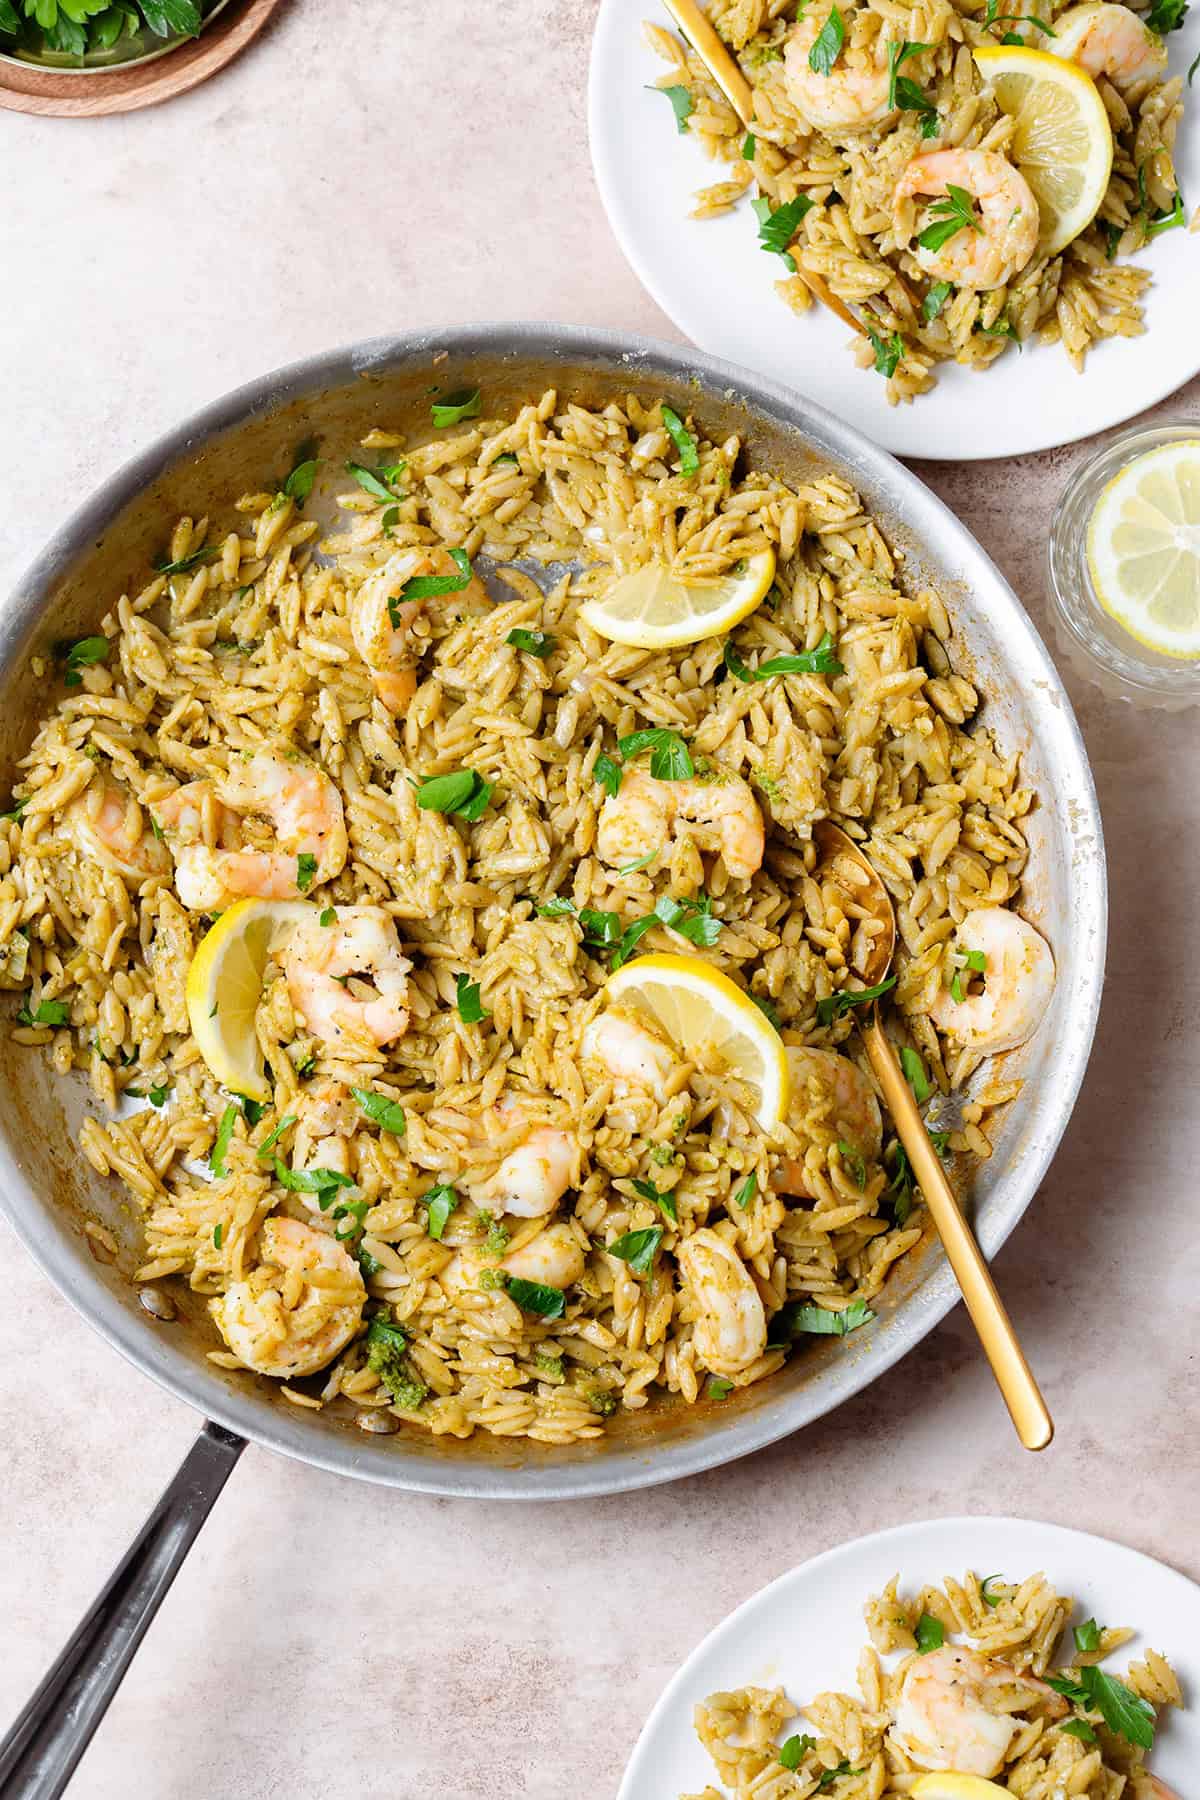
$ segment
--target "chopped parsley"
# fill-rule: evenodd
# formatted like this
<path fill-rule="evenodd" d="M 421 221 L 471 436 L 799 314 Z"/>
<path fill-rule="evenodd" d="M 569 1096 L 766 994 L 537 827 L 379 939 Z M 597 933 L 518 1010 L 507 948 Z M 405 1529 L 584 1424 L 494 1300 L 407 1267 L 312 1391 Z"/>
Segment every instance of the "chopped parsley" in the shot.
<path fill-rule="evenodd" d="M 782 1020 L 778 1009 L 770 998 L 752 993 L 750 997 L 753 1002 L 777 1031 L 782 1029 Z"/>
<path fill-rule="evenodd" d="M 189 554 L 173 561 L 167 558 L 157 559 L 153 565 L 157 573 L 168 576 L 189 572 L 201 564 L 213 561 L 221 552 L 215 547 L 203 546 Z"/>
<path fill-rule="evenodd" d="M 741 153 L 742 159 L 752 163 L 756 154 L 756 136 L 752 133 L 748 133 L 743 141 Z"/>
<path fill-rule="evenodd" d="M 865 328 L 874 353 L 874 370 L 887 378 L 892 378 L 904 354 L 904 344 L 900 334 L 894 332 L 884 338 L 869 325 Z"/>
<path fill-rule="evenodd" d="M 848 1759 L 844 1759 L 835 1767 L 824 1771 L 821 1775 L 817 1785 L 817 1791 L 821 1792 L 832 1786 L 835 1782 L 842 1778 L 858 1775 L 865 1771 L 852 1767 Z"/>
<path fill-rule="evenodd" d="M 818 34 L 809 52 L 808 61 L 810 69 L 816 74 L 829 76 L 840 55 L 845 39 L 845 26 L 843 17 L 835 0 L 828 17 Z"/>
<path fill-rule="evenodd" d="M 1181 27 L 1189 8 L 1186 0 L 1155 0 L 1143 22 L 1150 30 L 1164 34 Z"/>
<path fill-rule="evenodd" d="M 625 1262 L 634 1273 L 647 1274 L 651 1269 L 664 1234 L 662 1227 L 655 1226 L 623 1234 L 607 1247 L 608 1253 Z"/>
<path fill-rule="evenodd" d="M 363 1228 L 363 1222 L 371 1204 L 367 1199 L 341 1203 L 334 1208 L 331 1216 L 334 1223 L 334 1237 L 339 1242 L 345 1243 L 355 1237 Z"/>
<path fill-rule="evenodd" d="M 431 403 L 431 418 L 435 428 L 441 429 L 479 415 L 481 408 L 481 396 L 479 388 L 459 390 L 446 397 L 444 401 Z"/>
<path fill-rule="evenodd" d="M 740 1185 L 733 1196 L 734 1203 L 743 1210 L 748 1209 L 757 1191 L 758 1185 L 757 1173 L 752 1171 Z"/>
<path fill-rule="evenodd" d="M 952 283 L 942 280 L 932 285 L 922 300 L 922 315 L 928 323 L 938 317 L 953 290 Z"/>
<path fill-rule="evenodd" d="M 859 1189 L 864 1190 L 867 1181 L 865 1158 L 850 1142 L 839 1139 L 836 1144 L 844 1166 Z"/>
<path fill-rule="evenodd" d="M 543 661 L 552 654 L 557 641 L 554 635 L 539 629 L 527 629 L 518 627 L 510 632 L 505 641 L 521 651 Z"/>
<path fill-rule="evenodd" d="M 1081 1654 L 1091 1654 L 1099 1651 L 1101 1647 L 1101 1631 L 1093 1616 L 1074 1629 L 1073 1634 L 1076 1650 Z"/>
<path fill-rule="evenodd" d="M 169 1082 L 165 1081 L 154 1086 L 148 1091 L 147 1098 L 156 1109 L 161 1109 L 165 1102 L 171 1086 Z M 255 1103 L 243 1099 L 244 1110 Z"/>
<path fill-rule="evenodd" d="M 626 876 L 639 871 L 645 868 L 656 859 L 660 852 L 656 849 L 651 851 L 618 869 L 617 873 L 621 876 Z"/>
<path fill-rule="evenodd" d="M 1011 321 L 1003 315 L 990 325 L 978 325 L 976 329 L 979 335 L 992 338 L 1007 339 L 1017 344 L 1019 351 L 1023 348 L 1016 330 Z"/>
<path fill-rule="evenodd" d="M 945 1641 L 945 1628 L 941 1622 L 930 1614 L 923 1612 L 917 1622 L 914 1631 L 918 1653 L 924 1655 L 942 1647 Z"/>
<path fill-rule="evenodd" d="M 889 110 L 894 110 L 897 106 L 897 80 L 898 72 L 904 62 L 909 58 L 932 48 L 929 44 L 905 40 L 888 42 L 887 64 L 889 81 L 887 103 Z"/>
<path fill-rule="evenodd" d="M 429 1237 L 438 1240 L 442 1239 L 447 1222 L 460 1202 L 454 1186 L 444 1183 L 438 1183 L 423 1196 L 423 1201 L 427 1208 L 427 1230 Z"/>
<path fill-rule="evenodd" d="M 370 1279 L 381 1271 L 383 1264 L 368 1250 L 360 1243 L 355 1252 L 356 1259 L 364 1279 Z"/>
<path fill-rule="evenodd" d="M 941 127 L 937 109 L 915 82 L 908 77 L 900 77 L 896 83 L 896 99 L 901 110 L 912 111 L 918 115 L 922 140 L 928 140 L 939 135 Z"/>
<path fill-rule="evenodd" d="M 109 639 L 102 635 L 79 639 L 67 648 L 65 654 L 65 686 L 74 687 L 81 685 L 82 679 L 79 669 L 106 661 L 111 645 Z"/>
<path fill-rule="evenodd" d="M 817 1000 L 816 1013 L 820 1025 L 829 1025 L 854 1008 L 880 997 L 894 987 L 898 978 L 896 974 L 892 974 L 877 985 L 857 990 L 843 989 L 828 997 Z"/>
<path fill-rule="evenodd" d="M 680 474 L 688 478 L 698 472 L 700 465 L 696 439 L 688 430 L 677 413 L 661 402 L 660 409 L 663 424 L 679 453 L 680 461 Z"/>
<path fill-rule="evenodd" d="M 689 90 L 681 84 L 673 84 L 665 87 L 655 85 L 648 88 L 649 92 L 661 94 L 668 99 L 674 115 L 678 133 L 682 135 L 689 131 L 688 120 L 695 110 L 695 102 Z"/>
<path fill-rule="evenodd" d="M 921 1058 L 915 1050 L 908 1046 L 900 1046 L 899 1058 L 904 1074 L 912 1089 L 918 1103 L 923 1103 L 933 1092 L 933 1086 L 929 1080 Z"/>
<path fill-rule="evenodd" d="M 333 926 L 336 922 L 336 911 L 334 907 L 330 906 L 323 909 L 319 915 L 319 924 L 323 927 L 327 928 Z"/>
<path fill-rule="evenodd" d="M 406 1121 L 403 1109 L 400 1103 L 383 1094 L 360 1087 L 352 1087 L 351 1092 L 360 1109 L 369 1120 L 394 1135 L 404 1136 L 406 1131 Z"/>
<path fill-rule="evenodd" d="M 658 1206 L 673 1223 L 678 1223 L 677 1205 L 673 1192 L 658 1190 L 654 1184 L 644 1179 L 633 1179 L 632 1185 L 636 1193 L 642 1198 Z"/>
<path fill-rule="evenodd" d="M 460 548 L 452 548 L 448 553 L 456 568 L 456 575 L 415 576 L 404 584 L 399 595 L 393 596 L 388 601 L 389 616 L 394 627 L 399 625 L 398 606 L 401 600 L 405 602 L 442 596 L 464 590 L 470 583 L 473 573 L 471 562 L 465 551 Z"/>
<path fill-rule="evenodd" d="M 394 503 L 396 496 L 387 482 L 384 469 L 375 471 L 353 460 L 348 460 L 345 465 L 346 472 L 350 474 L 359 486 L 372 497 L 384 503 Z"/>
<path fill-rule="evenodd" d="M 845 1336 L 871 1322 L 877 1316 L 863 1300 L 855 1300 L 842 1310 L 828 1309 L 812 1303 L 790 1302 L 778 1311 L 771 1321 L 767 1344 L 776 1347 L 789 1343 L 802 1334 Z"/>
<path fill-rule="evenodd" d="M 563 1290 L 552 1286 L 532 1282 L 520 1277 L 509 1275 L 505 1284 L 509 1295 L 521 1309 L 548 1319 L 560 1318 L 565 1314 L 566 1298 Z"/>
<path fill-rule="evenodd" d="M 807 1733 L 802 1735 L 792 1733 L 781 1747 L 779 1753 L 779 1764 L 786 1769 L 793 1771 L 797 1769 L 803 1757 L 808 1750 L 816 1748 L 817 1739 Z"/>
<path fill-rule="evenodd" d="M 996 1609 L 1004 1597 L 1002 1593 L 992 1593 L 992 1584 L 1003 1581 L 1002 1575 L 997 1572 L 986 1577 L 980 1584 L 980 1595 L 988 1609 Z"/>
<path fill-rule="evenodd" d="M 802 220 L 815 204 L 807 195 L 798 195 L 774 209 L 766 196 L 759 196 L 750 203 L 758 223 L 758 241 L 761 249 L 780 256 L 789 270 L 794 273 L 797 266 L 788 248 Z"/>
<path fill-rule="evenodd" d="M 230 1102 L 223 1111 L 209 1159 L 209 1166 L 214 1178 L 223 1179 L 228 1173 L 226 1157 L 234 1130 L 238 1109 L 236 1102 Z"/>
<path fill-rule="evenodd" d="M 1146 224 L 1145 233 L 1147 239 L 1151 239 L 1168 230 L 1185 226 L 1186 222 L 1183 205 L 1182 195 L 1177 189 L 1171 211 L 1160 215 Z"/>
<path fill-rule="evenodd" d="M 889 1155 L 894 1157 L 895 1170 L 884 1196 L 891 1201 L 894 1224 L 901 1227 L 906 1224 L 911 1213 L 914 1188 L 913 1176 L 907 1153 L 902 1143 L 897 1140 L 890 1146 Z"/>
<path fill-rule="evenodd" d="M 258 1149 L 257 1156 L 259 1160 L 265 1160 L 273 1147 L 287 1129 L 296 1124 L 297 1120 L 297 1115 L 288 1114 L 283 1116 Z"/>
<path fill-rule="evenodd" d="M 1095 1744 L 1097 1740 L 1096 1733 L 1086 1720 L 1078 1718 L 1072 1718 L 1058 1725 L 1058 1729 L 1066 1735 L 1073 1737 L 1086 1744 Z"/>
<path fill-rule="evenodd" d="M 282 493 L 294 500 L 298 507 L 302 507 L 311 494 L 315 480 L 319 459 L 311 458 L 297 463 L 290 472 L 283 485 Z"/>
<path fill-rule="evenodd" d="M 16 1016 L 18 1023 L 27 1026 L 58 1026 L 68 1022 L 70 1011 L 68 1003 L 60 1000 L 42 1000 L 32 1009 L 26 1004 L 19 1009 Z"/>
<path fill-rule="evenodd" d="M 836 675 L 845 671 L 837 656 L 832 634 L 826 631 L 817 645 L 812 650 L 778 655 L 751 669 L 741 659 L 730 640 L 726 642 L 723 653 L 724 668 L 737 680 L 749 684 L 791 674 L 813 674 Z"/>
<path fill-rule="evenodd" d="M 354 1183 L 350 1177 L 336 1170 L 325 1168 L 302 1170 L 290 1170 L 277 1155 L 272 1158 L 275 1175 L 280 1184 L 290 1191 L 313 1193 L 322 1212 L 328 1210 L 337 1191 L 342 1188 L 353 1187 Z"/>
<path fill-rule="evenodd" d="M 1152 1706 L 1134 1693 L 1122 1682 L 1096 1666 L 1086 1666 L 1075 1672 L 1078 1678 L 1047 1676 L 1049 1685 L 1075 1705 L 1098 1712 L 1110 1730 L 1135 1745 L 1150 1750 L 1154 1743 L 1156 1715 Z"/>
<path fill-rule="evenodd" d="M 593 768 L 593 777 L 610 797 L 615 797 L 620 787 L 623 773 L 620 765 L 606 754 L 602 752 L 597 758 Z"/>
<path fill-rule="evenodd" d="M 970 229 L 980 233 L 981 226 L 975 212 L 973 199 L 967 190 L 954 184 L 947 184 L 946 194 L 934 200 L 929 209 L 931 222 L 918 236 L 918 245 L 931 251 L 939 250 L 962 229 Z"/>
<path fill-rule="evenodd" d="M 257 1126 L 267 1109 L 265 1105 L 248 1096 L 239 1094 L 238 1097 L 249 1130 Z M 165 1085 L 158 1090 L 152 1090 L 148 1096 L 154 1105 L 160 1105 L 167 1090 Z M 158 1100 L 153 1099 L 156 1091 L 161 1095 Z"/>
<path fill-rule="evenodd" d="M 214 1248 L 219 1249 L 221 1248 L 223 1236 L 223 1224 L 219 1222 L 214 1227 L 212 1237 Z"/>
<path fill-rule="evenodd" d="M 478 1024 L 490 1015 L 482 1006 L 480 998 L 480 983 L 471 981 L 466 973 L 458 973 L 456 977 L 456 1004 L 461 1021 L 466 1024 Z"/>
<path fill-rule="evenodd" d="M 665 780 L 691 779 L 695 773 L 695 766 L 687 744 L 678 732 L 662 727 L 653 727 L 637 731 L 619 740 L 618 748 L 623 759 L 630 760 L 648 750 L 651 752 L 650 773 L 654 779 Z"/>
<path fill-rule="evenodd" d="M 713 1400 L 722 1401 L 726 1399 L 733 1390 L 734 1385 L 732 1381 L 714 1376 L 710 1376 L 706 1385 L 706 1397 Z"/>
<path fill-rule="evenodd" d="M 316 875 L 317 867 L 317 860 L 314 854 L 308 853 L 300 853 L 297 858 L 296 885 L 301 894 L 306 892 L 312 885 Z"/>
<path fill-rule="evenodd" d="M 548 901 L 535 903 L 537 913 L 542 917 L 557 918 L 574 914 L 575 910 L 574 903 L 568 898 L 564 896 L 552 896 Z"/>
<path fill-rule="evenodd" d="M 493 790 L 491 784 L 472 769 L 462 769 L 449 774 L 422 778 L 417 793 L 417 804 L 420 809 L 445 814 L 458 814 L 471 821 L 478 820 L 486 808 Z"/>

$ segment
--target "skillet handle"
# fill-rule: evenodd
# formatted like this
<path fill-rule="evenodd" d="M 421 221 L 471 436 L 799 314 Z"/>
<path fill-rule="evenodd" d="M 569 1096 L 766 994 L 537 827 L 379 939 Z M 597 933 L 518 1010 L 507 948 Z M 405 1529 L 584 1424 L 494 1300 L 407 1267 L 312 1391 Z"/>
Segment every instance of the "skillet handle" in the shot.
<path fill-rule="evenodd" d="M 0 1800 L 55 1800 L 62 1794 L 115 1693 L 143 1637 L 245 1445 L 243 1438 L 208 1422 L 127 1553 L 0 1746 Z"/>

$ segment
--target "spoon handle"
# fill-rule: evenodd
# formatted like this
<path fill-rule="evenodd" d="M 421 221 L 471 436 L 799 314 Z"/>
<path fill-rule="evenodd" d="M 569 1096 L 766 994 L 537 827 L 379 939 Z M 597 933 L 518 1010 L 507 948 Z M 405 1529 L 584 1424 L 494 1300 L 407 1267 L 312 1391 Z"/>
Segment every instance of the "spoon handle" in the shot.
<path fill-rule="evenodd" d="M 862 1033 L 867 1052 L 922 1195 L 930 1211 L 981 1342 L 1023 1447 L 1037 1451 L 1049 1445 L 1053 1436 L 1053 1423 L 976 1240 L 965 1220 L 925 1126 L 914 1097 L 876 1011 Z"/>

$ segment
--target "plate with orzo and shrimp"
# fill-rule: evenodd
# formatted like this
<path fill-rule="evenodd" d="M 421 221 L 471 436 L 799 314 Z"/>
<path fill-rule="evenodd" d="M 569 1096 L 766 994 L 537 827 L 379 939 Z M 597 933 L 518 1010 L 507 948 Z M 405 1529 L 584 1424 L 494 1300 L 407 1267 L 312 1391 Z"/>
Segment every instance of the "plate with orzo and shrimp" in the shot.
<path fill-rule="evenodd" d="M 1200 1589 L 1184 1576 L 1142 1554 L 1082 1532 L 1016 1519 L 962 1518 L 908 1524 L 843 1545 L 798 1567 L 746 1602 L 691 1654 L 655 1705 L 628 1766 L 617 1800 L 763 1800 L 901 1800 L 1006 1800 L 1191 1800 L 1200 1759 L 1200 1727 L 1195 1714 Z"/>
<path fill-rule="evenodd" d="M 699 346 L 794 386 L 895 453 L 962 460 L 1023 453 L 1071 441 L 1125 420 L 1182 385 L 1200 368 L 1191 302 L 1200 268 L 1200 135 L 1190 117 L 1190 81 L 1200 55 L 1200 10 L 1173 0 L 914 0 L 710 0 L 707 12 L 751 88 L 753 112 L 747 127 L 657 0 L 604 0 L 595 29 L 590 78 L 590 130 L 595 171 L 612 227 L 636 272 L 663 309 Z M 858 333 L 813 296 L 810 278 L 860 321 Z"/>

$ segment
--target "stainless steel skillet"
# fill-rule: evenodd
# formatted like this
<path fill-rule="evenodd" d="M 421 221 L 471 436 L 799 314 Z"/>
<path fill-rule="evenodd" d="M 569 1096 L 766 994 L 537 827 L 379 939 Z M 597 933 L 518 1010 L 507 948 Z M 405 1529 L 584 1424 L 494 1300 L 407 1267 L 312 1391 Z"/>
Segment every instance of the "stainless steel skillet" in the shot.
<path fill-rule="evenodd" d="M 34 662 L 56 639 L 83 635 L 162 547 L 165 523 L 182 511 L 220 513 L 230 496 L 280 478 L 298 442 L 318 435 L 324 455 L 345 456 L 373 424 L 416 430 L 428 417 L 429 387 L 483 386 L 491 412 L 557 387 L 561 399 L 593 404 L 633 391 L 699 411 L 708 428 L 741 433 L 751 458 L 796 478 L 832 467 L 854 482 L 906 558 L 906 580 L 937 582 L 955 617 L 952 657 L 989 695 L 984 715 L 1006 748 L 1021 750 L 1025 777 L 1038 791 L 1025 909 L 1053 943 L 1060 977 L 1050 1018 L 1013 1066 L 1028 1079 L 1001 1127 L 993 1159 L 979 1171 L 973 1192 L 980 1243 L 992 1255 L 1030 1204 L 1064 1131 L 1086 1064 L 1099 1005 L 1105 946 L 1105 874 L 1100 820 L 1086 757 L 1063 686 L 1027 615 L 993 564 L 940 502 L 899 463 L 790 390 L 686 349 L 596 331 L 504 323 L 409 334 L 348 347 L 271 374 L 215 403 L 123 468 L 68 522 L 17 586 L 0 616 L 0 772 L 11 773 L 47 691 Z M 653 1485 L 733 1460 L 825 1414 L 909 1351 L 954 1304 L 955 1283 L 932 1241 L 908 1258 L 884 1298 L 878 1321 L 853 1339 L 823 1344 L 732 1404 L 663 1409 L 622 1422 L 600 1445 L 559 1449 L 473 1440 L 466 1445 L 412 1436 L 368 1437 L 335 1412 L 298 1412 L 269 1381 L 220 1370 L 204 1359 L 213 1339 L 197 1297 L 180 1292 L 171 1321 L 147 1313 L 129 1279 L 137 1246 L 118 1194 L 89 1169 L 73 1146 L 87 1097 L 0 1035 L 0 1204 L 49 1278 L 116 1349 L 211 1421 L 127 1558 L 0 1752 L 0 1797 L 60 1794 L 169 1583 L 247 1439 L 335 1472 L 400 1487 L 466 1498 L 581 1498 Z M 122 1245 L 114 1264 L 94 1261 L 83 1226 L 99 1219 Z"/>

